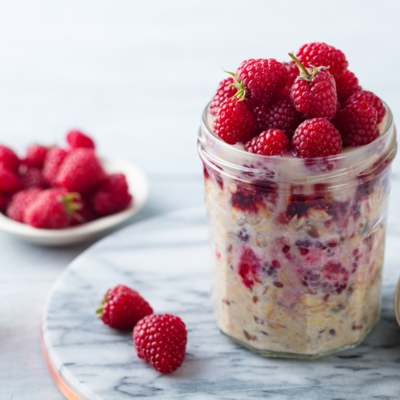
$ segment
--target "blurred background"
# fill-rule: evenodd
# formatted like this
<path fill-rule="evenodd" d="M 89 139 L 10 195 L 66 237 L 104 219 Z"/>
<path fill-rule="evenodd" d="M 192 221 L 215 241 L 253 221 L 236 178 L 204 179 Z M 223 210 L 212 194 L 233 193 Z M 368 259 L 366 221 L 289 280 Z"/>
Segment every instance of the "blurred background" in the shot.
<path fill-rule="evenodd" d="M 287 53 L 308 42 L 322 41 L 341 49 L 347 56 L 350 70 L 356 73 L 363 88 L 373 91 L 390 105 L 396 121 L 400 120 L 400 55 L 398 41 L 400 34 L 400 1 L 343 0 L 314 2 L 257 0 L 238 1 L 192 0 L 157 0 L 151 1 L 117 0 L 71 0 L 64 2 L 49 0 L 1 0 L 0 8 L 0 142 L 21 151 L 31 143 L 50 144 L 61 143 L 69 128 L 79 128 L 95 138 L 100 154 L 114 156 L 131 161 L 148 174 L 151 186 L 148 204 L 131 222 L 169 211 L 203 204 L 202 183 L 202 168 L 196 152 L 196 137 L 202 111 L 225 75 L 222 69 L 235 70 L 242 60 L 250 58 L 274 58 L 288 61 Z M 5 400 L 62 398 L 47 375 L 40 349 L 39 323 L 47 292 L 64 267 L 88 245 L 65 249 L 43 249 L 0 234 L 0 398 Z M 391 207 L 395 206 L 400 192 L 400 156 L 394 162 L 394 181 Z M 392 218 L 388 230 L 400 232 L 399 224 Z"/>
<path fill-rule="evenodd" d="M 60 142 L 69 128 L 78 127 L 96 137 L 100 153 L 117 156 L 134 162 L 149 174 L 153 196 L 146 210 L 156 207 L 157 212 L 202 203 L 200 163 L 196 153 L 196 136 L 202 110 L 213 95 L 219 81 L 227 76 L 222 69 L 235 70 L 241 61 L 248 58 L 275 58 L 281 61 L 288 60 L 287 53 L 298 49 L 302 44 L 313 41 L 324 41 L 342 50 L 363 87 L 374 92 L 389 104 L 396 117 L 400 115 L 400 75 L 396 68 L 400 63 L 400 55 L 397 40 L 400 36 L 400 1 L 322 1 L 310 4 L 298 1 L 185 1 L 181 0 L 153 1 L 95 0 L 59 2 L 48 0 L 2 0 L 0 14 L 0 135 L 1 141 L 21 150 L 30 142 L 39 141 L 45 144 Z"/>

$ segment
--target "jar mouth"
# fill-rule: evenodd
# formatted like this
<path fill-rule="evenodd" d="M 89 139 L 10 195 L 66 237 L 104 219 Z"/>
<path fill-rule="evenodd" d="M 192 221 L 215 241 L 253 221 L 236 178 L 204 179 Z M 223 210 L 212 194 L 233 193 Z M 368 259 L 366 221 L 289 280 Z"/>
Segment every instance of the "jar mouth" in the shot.
<path fill-rule="evenodd" d="M 371 149 L 373 147 L 379 147 L 386 141 L 389 134 L 393 129 L 393 115 L 391 110 L 385 102 L 381 99 L 386 109 L 387 120 L 385 129 L 376 140 L 366 145 L 353 148 L 351 151 L 342 153 L 337 155 L 322 157 L 317 157 L 310 159 L 317 163 L 322 162 L 323 159 L 326 164 L 327 163 L 339 160 L 343 158 L 362 158 L 363 153 L 367 154 Z M 225 142 L 215 134 L 209 123 L 209 107 L 211 102 L 209 102 L 205 108 L 202 115 L 202 127 L 206 132 L 210 136 L 221 146 L 235 153 L 243 155 L 247 155 L 250 154 L 246 151 L 233 146 Z M 297 157 L 291 158 L 275 156 L 267 156 L 251 153 L 255 160 L 259 159 L 261 162 L 267 158 L 276 162 L 286 163 L 296 163 L 299 158 Z M 393 141 L 394 146 L 396 142 L 396 134 Z"/>
<path fill-rule="evenodd" d="M 387 111 L 386 124 L 384 130 L 376 140 L 367 145 L 354 148 L 348 151 L 333 156 L 303 159 L 292 155 L 283 157 L 275 156 L 265 156 L 247 152 L 225 142 L 214 133 L 210 123 L 211 117 L 208 103 L 203 113 L 201 125 L 199 132 L 198 148 L 199 154 L 204 163 L 221 174 L 230 176 L 243 181 L 270 180 L 281 183 L 313 184 L 325 182 L 328 186 L 343 187 L 356 183 L 352 178 L 361 179 L 365 182 L 370 180 L 379 171 L 391 164 L 397 150 L 396 131 L 391 110 L 386 103 L 383 103 Z"/>

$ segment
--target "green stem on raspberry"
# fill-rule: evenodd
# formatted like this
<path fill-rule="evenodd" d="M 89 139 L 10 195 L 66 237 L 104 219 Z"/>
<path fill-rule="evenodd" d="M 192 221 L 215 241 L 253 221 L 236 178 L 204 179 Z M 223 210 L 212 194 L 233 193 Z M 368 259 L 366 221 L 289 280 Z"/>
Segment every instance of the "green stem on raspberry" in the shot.
<path fill-rule="evenodd" d="M 100 308 L 96 310 L 96 314 L 99 319 L 101 319 L 103 310 L 103 306 L 100 307 Z"/>
<path fill-rule="evenodd" d="M 298 59 L 299 58 L 295 57 L 293 53 L 288 53 L 288 54 L 296 64 L 299 68 L 301 72 L 301 75 L 308 78 L 311 78 L 311 75 L 307 69 Z"/>
<path fill-rule="evenodd" d="M 74 211 L 76 211 L 82 209 L 82 204 L 78 202 L 74 202 L 74 199 L 75 200 L 79 201 L 81 198 L 80 194 L 75 192 L 73 193 L 69 193 L 64 196 L 60 196 L 58 197 L 58 201 L 64 205 L 66 213 L 70 215 L 76 219 L 80 222 L 84 222 L 84 219 L 79 215 Z"/>
<path fill-rule="evenodd" d="M 229 85 L 230 87 L 234 87 L 238 90 L 231 98 L 235 97 L 239 99 L 239 101 L 243 101 L 245 98 L 245 94 L 244 85 L 242 81 L 243 80 L 240 80 L 235 73 L 228 71 L 224 70 L 224 71 L 232 76 L 235 82 Z"/>
<path fill-rule="evenodd" d="M 84 218 L 79 214 L 73 211 L 71 214 L 72 217 L 79 222 L 82 223 L 86 222 L 86 219 Z"/>
<path fill-rule="evenodd" d="M 108 295 L 108 291 L 107 291 L 102 301 L 101 300 L 101 305 L 99 309 L 96 310 L 96 314 L 99 319 L 101 319 L 103 310 L 104 308 L 104 306 L 107 301 Z"/>

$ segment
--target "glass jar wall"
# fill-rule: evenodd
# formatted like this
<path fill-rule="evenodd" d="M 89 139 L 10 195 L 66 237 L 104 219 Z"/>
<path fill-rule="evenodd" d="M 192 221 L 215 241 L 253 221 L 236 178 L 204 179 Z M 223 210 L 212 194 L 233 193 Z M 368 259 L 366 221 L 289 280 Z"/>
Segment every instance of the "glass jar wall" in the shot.
<path fill-rule="evenodd" d="M 350 149 L 337 156 L 304 160 L 292 156 L 278 157 L 266 157 L 246 152 L 239 146 L 231 146 L 220 140 L 212 131 L 212 120 L 206 107 L 199 133 L 198 151 L 204 164 L 204 181 L 205 199 L 209 217 L 212 276 L 212 299 L 218 325 L 222 333 L 239 343 L 265 356 L 296 358 L 314 358 L 353 347 L 363 341 L 380 317 L 381 270 L 383 266 L 385 235 L 388 204 L 390 165 L 396 153 L 396 134 L 390 109 L 381 125 L 382 134 L 377 140 L 366 146 Z"/>

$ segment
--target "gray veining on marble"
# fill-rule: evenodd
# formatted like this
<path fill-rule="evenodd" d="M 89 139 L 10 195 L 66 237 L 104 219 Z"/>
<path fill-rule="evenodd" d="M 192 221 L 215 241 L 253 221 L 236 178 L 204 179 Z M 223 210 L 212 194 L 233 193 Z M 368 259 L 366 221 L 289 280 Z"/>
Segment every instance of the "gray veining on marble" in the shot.
<path fill-rule="evenodd" d="M 74 390 L 86 400 L 125 400 L 133 398 L 188 399 L 248 399 L 263 398 L 286 399 L 332 399 L 400 398 L 400 329 L 396 324 L 393 312 L 394 285 L 390 283 L 398 273 L 390 249 L 388 253 L 384 282 L 382 319 L 365 342 L 356 349 L 315 361 L 302 361 L 266 359 L 241 348 L 219 333 L 212 312 L 209 297 L 208 257 L 206 220 L 203 209 L 193 209 L 156 218 L 123 230 L 105 239 L 76 259 L 59 280 L 52 291 L 43 322 L 44 338 L 52 360 L 59 372 Z M 161 375 L 137 358 L 130 335 L 114 331 L 101 323 L 95 316 L 96 306 L 107 288 L 119 283 L 123 283 L 136 289 L 149 301 L 157 313 L 170 312 L 181 316 L 187 325 L 188 337 L 187 357 L 182 367 L 172 375 Z"/>

